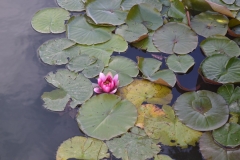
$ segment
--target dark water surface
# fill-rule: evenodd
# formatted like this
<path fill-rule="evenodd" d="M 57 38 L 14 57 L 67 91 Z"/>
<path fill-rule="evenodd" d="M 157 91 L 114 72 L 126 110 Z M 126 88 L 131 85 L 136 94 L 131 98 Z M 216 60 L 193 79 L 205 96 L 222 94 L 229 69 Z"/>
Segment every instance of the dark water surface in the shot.
<path fill-rule="evenodd" d="M 43 8 L 57 6 L 54 0 L 1 0 L 0 5 L 0 80 L 0 160 L 55 160 L 55 154 L 58 147 L 64 140 L 77 135 L 83 135 L 78 128 L 77 122 L 66 113 L 62 115 L 48 111 L 42 107 L 43 102 L 40 98 L 43 92 L 54 89 L 44 80 L 44 76 L 51 71 L 55 71 L 60 67 L 49 66 L 42 63 L 38 58 L 36 51 L 41 44 L 50 39 L 64 37 L 65 34 L 57 35 L 45 34 L 41 34 L 34 31 L 30 24 L 31 19 L 35 12 Z M 198 47 L 191 55 L 195 58 L 196 64 L 189 74 L 185 75 L 178 75 L 178 78 L 182 85 L 189 88 L 194 88 L 197 84 L 201 84 L 201 89 L 216 90 L 216 88 L 211 88 L 212 86 L 204 84 L 203 83 L 197 72 L 198 66 L 204 57 Z M 166 147 L 162 146 L 162 153 L 167 154 L 177 160 L 203 160 L 197 146 L 182 150 L 176 147 Z M 136 56 L 151 57 L 151 54 L 143 52 L 134 48 L 130 48 L 124 55 L 133 59 L 136 61 Z M 174 97 L 172 101 L 173 103 L 179 95 L 184 92 L 178 88 L 173 88 Z"/>

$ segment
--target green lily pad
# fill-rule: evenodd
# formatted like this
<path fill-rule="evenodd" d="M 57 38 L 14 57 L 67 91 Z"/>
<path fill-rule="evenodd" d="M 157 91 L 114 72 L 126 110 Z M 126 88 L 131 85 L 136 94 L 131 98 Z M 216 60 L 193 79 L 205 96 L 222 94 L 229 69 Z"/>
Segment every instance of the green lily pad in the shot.
<path fill-rule="evenodd" d="M 127 133 L 122 136 L 119 138 L 114 138 L 113 140 L 109 141 L 106 142 L 109 149 L 113 154 L 116 158 L 122 158 L 122 160 L 145 160 L 152 157 L 158 153 L 160 152 L 160 147 L 155 140 L 152 139 L 147 136 L 144 131 L 136 127 L 135 127 L 133 128 L 132 128 L 130 133 Z"/>
<path fill-rule="evenodd" d="M 121 1 L 117 0 L 110 0 L 112 1 L 106 0 L 98 0 L 92 2 L 87 5 L 86 10 L 87 15 L 92 18 L 93 21 L 97 24 L 107 24 L 116 25 L 120 25 L 124 23 L 127 15 L 127 12 L 121 10 L 120 5 L 121 5 Z"/>
<path fill-rule="evenodd" d="M 70 17 L 70 13 L 67 11 L 61 8 L 45 8 L 35 13 L 35 14 L 32 19 L 31 23 L 33 28 L 37 31 L 41 33 L 61 33 L 65 31 L 66 31 L 65 25 L 65 21 L 69 19 Z"/>
<path fill-rule="evenodd" d="M 84 16 L 78 16 L 74 17 L 74 16 L 68 21 L 67 28 L 67 35 L 68 39 L 72 40 L 80 44 L 90 45 L 95 44 L 102 43 L 107 41 L 111 39 L 112 36 L 111 31 L 111 30 L 106 27 L 101 27 L 87 23 L 87 22 Z"/>
<path fill-rule="evenodd" d="M 85 10 L 84 3 L 80 0 L 57 0 L 58 5 L 63 8 L 70 11 L 79 11 L 77 12 L 83 11 Z"/>
<path fill-rule="evenodd" d="M 57 151 L 56 158 L 56 160 L 67 160 L 71 158 L 80 159 L 85 159 L 98 160 L 104 158 L 109 158 L 108 148 L 106 144 L 102 141 L 91 138 L 88 138 L 79 136 L 75 136 L 63 142 L 59 147 Z"/>
<path fill-rule="evenodd" d="M 181 23 L 171 22 L 164 25 L 156 31 L 154 35 L 153 36 L 153 42 L 157 49 L 165 53 L 171 54 L 175 53 L 180 54 L 186 54 L 193 51 L 196 48 L 198 44 L 198 37 L 195 32 L 192 31 L 191 28 L 186 25 Z"/>
<path fill-rule="evenodd" d="M 123 37 L 126 41 L 131 42 L 133 42 L 141 40 L 145 38 L 146 37 L 147 37 L 148 30 L 147 29 L 143 24 L 134 22 L 129 22 L 125 25 L 122 25 L 117 28 L 115 33 Z"/>
<path fill-rule="evenodd" d="M 222 86 L 218 88 L 218 89 L 217 93 L 219 94 L 225 99 L 229 106 L 230 112 L 235 113 L 240 113 L 240 88 L 238 85 L 234 90 L 234 85 L 232 84 L 226 84 Z"/>
<path fill-rule="evenodd" d="M 184 6 L 182 2 L 178 0 L 174 0 L 173 2 L 172 0 L 171 6 L 168 11 L 168 13 L 167 13 L 169 17 L 172 17 L 179 20 L 187 22 L 186 12 L 184 8 Z"/>
<path fill-rule="evenodd" d="M 226 55 L 220 54 L 215 54 L 217 55 L 210 56 L 205 59 L 202 63 L 200 67 L 201 70 L 205 78 L 215 81 L 219 83 L 224 83 L 222 84 L 229 83 L 235 83 L 240 82 L 240 74 L 239 76 L 240 70 L 240 61 L 238 58 L 234 57 L 231 58 Z"/>
<path fill-rule="evenodd" d="M 182 123 L 179 120 L 176 116 L 175 117 L 174 111 L 171 106 L 164 105 L 161 110 L 165 113 L 154 116 L 156 115 L 149 114 L 145 114 L 144 125 L 144 129 L 148 136 L 154 139 L 156 139 L 160 142 L 165 145 L 172 146 L 179 146 L 183 148 L 187 148 L 189 144 L 190 145 L 195 145 L 202 133 L 194 130 L 186 126 Z"/>
<path fill-rule="evenodd" d="M 216 141 L 220 144 L 224 146 L 233 148 L 238 146 L 239 144 L 240 146 L 240 137 L 239 139 L 240 131 L 240 125 L 239 125 L 235 123 L 226 123 L 225 125 L 220 128 L 217 129 L 212 132 L 213 137 L 215 141 Z"/>
<path fill-rule="evenodd" d="M 201 42 L 200 46 L 202 50 L 206 56 L 210 56 L 214 54 L 225 54 L 229 56 L 230 57 L 238 57 L 240 54 L 240 49 L 238 45 L 232 40 L 224 36 L 216 35 L 214 36 L 209 37 Z"/>
<path fill-rule="evenodd" d="M 123 0 L 121 6 L 123 10 L 130 10 L 133 6 L 137 4 L 146 3 L 152 6 L 153 7 L 154 7 L 159 11 L 163 10 L 162 9 L 162 5 L 161 1 L 157 0 L 150 0 L 152 1 L 146 0 Z"/>
<path fill-rule="evenodd" d="M 145 78 L 153 82 L 168 86 L 172 87 L 175 85 L 176 81 L 176 77 L 174 73 L 170 70 L 167 69 L 158 71 L 162 63 L 162 62 L 159 61 L 155 59 L 151 58 L 147 58 L 137 57 L 138 61 L 138 66 L 140 70 L 144 75 L 144 79 Z"/>
<path fill-rule="evenodd" d="M 193 57 L 192 57 L 189 55 L 178 55 L 180 56 L 174 55 L 172 55 L 167 58 L 166 63 L 169 68 L 170 69 L 175 72 L 178 73 L 186 73 L 194 64 L 195 63 Z"/>
<path fill-rule="evenodd" d="M 113 56 L 113 58 L 112 56 L 108 65 L 109 66 L 104 69 L 104 73 L 106 73 L 111 72 L 113 75 L 118 74 L 119 78 L 119 87 L 125 86 L 129 84 L 133 81 L 133 78 L 131 77 L 136 77 L 138 75 L 139 71 L 135 62 L 128 58 L 120 56 Z"/>
<path fill-rule="evenodd" d="M 127 132 L 129 128 L 133 127 L 136 121 L 137 117 L 137 111 L 135 107 L 132 103 L 127 100 L 123 100 L 119 97 L 115 95 L 111 94 L 102 94 L 95 96 L 83 104 L 79 110 L 77 117 L 77 121 L 81 130 L 89 136 L 102 140 L 108 140 L 112 138 Z"/>
<path fill-rule="evenodd" d="M 211 130 L 216 129 L 222 126 L 227 122 L 229 115 L 229 110 L 225 100 L 219 95 L 213 92 L 203 90 L 195 92 L 188 92 L 181 95 L 176 101 L 174 105 L 174 109 L 176 114 L 181 121 L 189 127 L 195 130 L 203 131 L 207 131 Z"/>
<path fill-rule="evenodd" d="M 153 45 L 152 38 L 154 33 L 153 31 L 148 33 L 148 37 L 143 39 L 144 40 L 139 41 L 135 43 L 132 43 L 132 47 L 133 46 L 140 49 L 145 50 L 148 52 L 159 52 L 159 50 Z"/>
<path fill-rule="evenodd" d="M 58 88 L 60 88 L 64 90 L 70 97 L 78 102 L 78 104 L 81 104 L 87 100 L 91 97 L 93 93 L 93 89 L 91 81 L 84 77 L 83 75 L 72 72 L 66 69 L 61 69 L 56 72 L 57 73 L 50 72 L 45 78 L 47 82 Z"/>
<path fill-rule="evenodd" d="M 240 149 L 238 148 L 230 150 L 227 149 L 220 146 L 221 145 L 216 144 L 213 138 L 211 133 L 209 132 L 205 132 L 200 139 L 199 146 L 200 144 L 200 150 L 204 159 L 218 160 L 235 160 L 239 159 L 240 151 Z"/>
<path fill-rule="evenodd" d="M 75 46 L 75 42 L 69 40 L 65 38 L 61 38 L 63 39 L 56 39 L 50 40 L 46 42 L 39 47 L 38 52 L 40 59 L 45 63 L 51 65 L 59 65 L 66 64 L 70 61 L 68 60 L 78 56 L 80 52 L 80 51 L 78 46 Z"/>
<path fill-rule="evenodd" d="M 238 0 L 236 0 L 235 3 L 236 6 L 240 7 L 240 1 Z"/>
<path fill-rule="evenodd" d="M 126 99 L 130 101 L 137 107 L 141 106 L 142 103 L 145 102 L 149 103 L 162 105 L 170 103 L 172 99 L 172 95 L 171 90 L 167 87 L 162 85 L 156 84 L 146 80 L 134 80 L 132 83 L 125 87 L 119 89 L 118 91 L 118 95 L 122 96 L 121 97 Z"/>
<path fill-rule="evenodd" d="M 210 1 L 223 6 L 229 9 L 230 10 L 234 10 L 238 11 L 240 8 L 240 7 L 235 4 L 238 0 L 236 0 L 236 2 L 232 4 L 227 4 L 225 3 L 221 0 L 210 0 Z"/>
<path fill-rule="evenodd" d="M 92 78 L 98 75 L 99 75 L 99 73 L 103 71 L 104 67 L 104 65 L 102 61 L 97 59 L 98 58 L 88 56 L 83 54 L 71 60 L 67 66 L 68 69 L 75 72 L 80 72 L 81 70 L 83 74 L 88 78 Z"/>
<path fill-rule="evenodd" d="M 47 109 L 53 111 L 64 111 L 64 110 L 66 106 L 66 105 L 70 99 L 70 97 L 64 90 L 60 89 L 55 89 L 57 90 L 54 90 L 50 92 L 44 92 L 42 96 L 41 97 L 44 102 L 44 105 L 43 106 Z"/>
<path fill-rule="evenodd" d="M 141 3 L 143 4 L 139 4 L 132 7 L 129 12 L 127 16 L 127 21 L 133 21 L 142 24 L 147 28 L 151 30 L 155 30 L 161 26 L 163 25 L 163 20 L 161 15 L 157 9 L 150 5 L 145 3 Z"/>
<path fill-rule="evenodd" d="M 234 0 L 223 0 L 224 3 L 228 4 L 232 4 L 236 1 Z"/>
<path fill-rule="evenodd" d="M 235 41 L 239 46 L 240 44 L 240 38 L 234 38 L 233 41 Z"/>
<path fill-rule="evenodd" d="M 173 159 L 166 155 L 158 155 L 154 157 L 154 160 L 171 160 Z"/>
<path fill-rule="evenodd" d="M 227 32 L 228 27 L 228 23 L 229 21 L 227 17 L 221 14 L 213 12 L 204 12 L 194 16 L 194 17 L 191 21 L 191 26 L 194 31 L 198 34 L 204 37 L 208 37 L 214 35 L 225 35 Z"/>

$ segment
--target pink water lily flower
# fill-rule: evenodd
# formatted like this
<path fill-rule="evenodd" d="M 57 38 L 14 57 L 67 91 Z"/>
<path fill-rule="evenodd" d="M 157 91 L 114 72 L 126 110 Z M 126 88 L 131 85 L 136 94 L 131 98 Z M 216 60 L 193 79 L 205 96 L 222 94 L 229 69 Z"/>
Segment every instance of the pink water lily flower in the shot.
<path fill-rule="evenodd" d="M 94 91 L 97 93 L 107 93 L 114 94 L 117 90 L 119 84 L 118 75 L 117 73 L 114 77 L 113 77 L 111 73 L 109 72 L 106 76 L 102 73 L 99 74 L 98 82 L 98 86 L 94 88 Z"/>

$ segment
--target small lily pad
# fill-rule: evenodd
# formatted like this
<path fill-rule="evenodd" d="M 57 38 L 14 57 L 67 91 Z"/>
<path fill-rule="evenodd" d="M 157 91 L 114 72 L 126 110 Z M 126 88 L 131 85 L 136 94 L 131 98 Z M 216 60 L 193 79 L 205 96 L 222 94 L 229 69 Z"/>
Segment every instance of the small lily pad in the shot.
<path fill-rule="evenodd" d="M 144 3 L 140 4 L 139 4 L 132 7 L 129 12 L 127 16 L 127 21 L 133 21 L 142 24 L 147 28 L 151 30 L 155 30 L 161 26 L 163 25 L 163 20 L 161 15 L 157 9 L 148 4 Z"/>
<path fill-rule="evenodd" d="M 223 6 L 229 9 L 230 10 L 234 10 L 238 11 L 240 8 L 240 6 L 237 6 L 235 3 L 239 0 L 236 0 L 236 2 L 232 4 L 227 4 L 225 3 L 221 0 L 208 0 L 210 1 Z"/>
<path fill-rule="evenodd" d="M 111 94 L 101 94 L 96 96 L 95 96 L 83 104 L 79 110 L 77 117 L 77 121 L 81 130 L 89 136 L 102 140 L 108 140 L 112 138 L 127 132 L 128 129 L 134 126 L 137 118 L 137 111 L 135 107 L 132 103 L 127 100 L 121 100 L 121 98 L 115 95 Z"/>
<path fill-rule="evenodd" d="M 171 106 L 164 105 L 162 108 L 162 113 L 157 115 L 153 114 L 149 114 L 149 112 L 144 115 L 145 116 L 144 123 L 144 129 L 148 136 L 154 139 L 156 139 L 160 142 L 165 145 L 174 146 L 179 146 L 183 148 L 187 148 L 189 144 L 190 145 L 195 145 L 202 133 L 194 130 L 186 126 L 182 123 L 179 120 L 176 116 L 175 117 L 174 111 Z M 150 107 L 152 106 L 147 106 Z"/>
<path fill-rule="evenodd" d="M 227 32 L 228 27 L 228 23 L 229 21 L 227 17 L 221 14 L 213 12 L 204 12 L 194 16 L 194 17 L 191 21 L 191 26 L 194 31 L 198 34 L 202 36 L 207 37 L 214 35 L 225 35 Z"/>
<path fill-rule="evenodd" d="M 178 73 L 186 73 L 194 64 L 195 63 L 193 57 L 192 57 L 189 55 L 178 55 L 180 56 L 174 55 L 172 55 L 167 58 L 166 63 L 169 68 L 170 69 L 175 72 Z"/>
<path fill-rule="evenodd" d="M 212 132 L 213 137 L 215 141 L 216 141 L 220 144 L 224 146 L 233 148 L 238 146 L 239 144 L 240 146 L 240 137 L 239 139 L 240 131 L 240 125 L 239 125 L 235 123 L 226 123 L 225 125 L 220 128 L 217 129 Z"/>
<path fill-rule="evenodd" d="M 46 42 L 39 47 L 38 52 L 39 55 L 41 60 L 45 63 L 51 65 L 59 65 L 66 64 L 73 58 L 78 56 L 80 52 L 79 47 L 77 46 L 75 46 L 75 42 L 72 41 L 65 38 L 61 38 L 63 39 L 56 39 L 50 40 Z"/>
<path fill-rule="evenodd" d="M 59 147 L 57 151 L 56 158 L 56 160 L 65 160 L 73 158 L 76 159 L 85 159 L 98 160 L 104 158 L 109 158 L 108 148 L 106 144 L 102 141 L 91 138 L 88 138 L 79 136 L 75 136 L 63 142 Z"/>
<path fill-rule="evenodd" d="M 224 36 L 217 35 L 209 37 L 201 42 L 200 46 L 206 56 L 210 56 L 214 54 L 225 54 L 229 56 L 230 57 L 238 57 L 240 54 L 240 49 L 238 45 L 232 40 Z"/>
<path fill-rule="evenodd" d="M 195 130 L 203 131 L 207 131 L 211 130 L 216 129 L 222 126 L 227 122 L 229 115 L 229 110 L 225 100 L 219 95 L 213 92 L 204 90 L 200 90 L 202 91 L 192 92 L 188 92 L 181 95 L 176 101 L 174 105 L 174 109 L 176 114 L 181 121 L 189 127 Z"/>
<path fill-rule="evenodd" d="M 159 11 L 163 10 L 162 9 L 162 4 L 161 2 L 162 0 L 161 1 L 157 0 L 150 0 L 152 1 L 146 0 L 123 0 L 121 6 L 123 9 L 124 10 L 130 10 L 133 6 L 137 4 L 146 3 L 152 6 L 153 7 L 154 7 Z"/>
<path fill-rule="evenodd" d="M 111 30 L 106 27 L 101 27 L 94 25 L 89 24 L 86 20 L 84 16 L 80 15 L 82 16 L 70 17 L 72 18 L 68 21 L 67 28 L 67 35 L 68 39 L 75 41 L 76 43 L 88 45 L 96 44 L 105 42 L 111 39 L 112 35 Z"/>
<path fill-rule="evenodd" d="M 155 32 L 153 36 L 153 42 L 157 49 L 165 53 L 171 54 L 175 53 L 180 54 L 186 54 L 193 51 L 197 46 L 198 44 L 198 37 L 195 32 L 194 32 L 186 25 L 181 23 L 171 22 L 164 25 Z"/>
<path fill-rule="evenodd" d="M 136 127 L 133 128 L 132 128 L 130 133 L 127 133 L 122 136 L 119 138 L 114 138 L 113 140 L 109 141 L 107 141 L 107 145 L 109 148 L 109 149 L 113 154 L 116 158 L 122 158 L 122 160 L 145 160 L 151 158 L 155 155 L 160 152 L 160 146 L 156 144 L 158 142 L 150 138 L 145 134 L 144 130 L 142 130 Z"/>
<path fill-rule="evenodd" d="M 88 3 L 88 4 L 86 8 L 86 12 L 88 16 L 92 18 L 93 21 L 97 24 L 103 24 L 120 25 L 124 23 L 127 15 L 127 12 L 121 10 L 120 5 L 121 5 L 121 1 L 119 0 L 110 0 L 112 1 L 106 0 L 98 0 Z"/>
<path fill-rule="evenodd" d="M 238 148 L 230 150 L 222 147 L 220 145 L 216 144 L 213 138 L 211 133 L 209 132 L 205 132 L 200 139 L 199 143 L 200 147 L 200 150 L 204 159 L 219 160 L 235 160 L 239 159 L 240 151 L 240 149 Z"/>
<path fill-rule="evenodd" d="M 166 155 L 158 155 L 154 157 L 154 160 L 171 160 L 173 159 Z"/>
<path fill-rule="evenodd" d="M 141 106 L 142 103 L 145 102 L 149 103 L 162 105 L 171 103 L 172 98 L 172 94 L 170 89 L 169 88 L 162 85 L 156 84 L 146 80 L 134 80 L 132 83 L 125 87 L 119 89 L 118 91 L 118 95 L 119 95 L 123 98 L 127 99 L 130 101 L 137 107 Z"/>
<path fill-rule="evenodd" d="M 65 31 L 66 31 L 65 25 L 65 21 L 69 19 L 70 17 L 70 13 L 67 11 L 61 8 L 46 8 L 37 12 L 32 19 L 31 23 L 33 28 L 37 31 L 41 33 L 61 33 Z"/>
<path fill-rule="evenodd" d="M 184 8 L 184 6 L 182 2 L 178 0 L 174 0 L 173 2 L 172 0 L 171 6 L 168 11 L 168 13 L 167 13 L 169 17 L 173 17 L 174 18 L 182 21 L 186 21 L 187 22 L 186 12 Z"/>
<path fill-rule="evenodd" d="M 70 11 L 76 11 L 78 12 L 83 11 L 85 10 L 84 3 L 80 0 L 57 0 L 58 5 L 63 8 Z"/>

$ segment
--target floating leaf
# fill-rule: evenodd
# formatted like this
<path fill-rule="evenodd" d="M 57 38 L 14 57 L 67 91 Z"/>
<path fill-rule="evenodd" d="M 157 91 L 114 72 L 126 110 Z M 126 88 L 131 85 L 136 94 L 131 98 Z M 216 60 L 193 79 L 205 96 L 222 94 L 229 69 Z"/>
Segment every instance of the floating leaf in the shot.
<path fill-rule="evenodd" d="M 70 17 L 70 13 L 67 11 L 61 8 L 46 8 L 37 12 L 32 19 L 31 23 L 33 28 L 37 31 L 41 33 L 61 33 L 65 31 L 66 31 L 65 24 L 65 20 L 68 20 Z"/>
<path fill-rule="evenodd" d="M 87 5 L 86 10 L 87 15 L 92 18 L 93 21 L 97 24 L 105 24 L 120 25 L 124 23 L 127 15 L 127 12 L 123 11 L 120 9 L 121 1 L 119 0 L 110 0 L 112 1 L 106 0 L 98 0 L 92 2 Z"/>
<path fill-rule="evenodd" d="M 67 28 L 67 35 L 68 39 L 72 40 L 80 44 L 84 44 L 88 45 L 102 43 L 107 41 L 111 39 L 112 36 L 111 31 L 111 30 L 106 27 L 101 27 L 87 23 L 87 22 L 84 16 L 75 16 L 77 17 L 73 17 L 68 21 Z"/>
<path fill-rule="evenodd" d="M 194 31 L 198 34 L 202 36 L 207 37 L 214 35 L 225 35 L 227 32 L 228 27 L 228 23 L 229 21 L 227 17 L 221 14 L 212 12 L 203 12 L 203 13 L 196 15 L 191 21 L 191 26 Z"/>
<path fill-rule="evenodd" d="M 142 24 L 147 28 L 151 30 L 155 30 L 161 26 L 163 25 L 163 20 L 161 16 L 161 15 L 157 9 L 148 4 L 144 3 L 140 4 L 139 4 L 132 7 L 129 12 L 127 16 L 127 21 L 133 21 Z"/>
<path fill-rule="evenodd" d="M 169 17 L 171 17 L 182 20 L 183 21 L 187 21 L 186 12 L 184 8 L 184 6 L 182 2 L 178 0 L 174 0 L 173 2 L 172 0 L 171 6 L 168 11 L 168 13 L 167 13 Z"/>
<path fill-rule="evenodd" d="M 79 11 L 77 12 L 83 11 L 85 10 L 84 3 L 80 0 L 57 0 L 58 5 L 63 8 L 70 11 Z"/>
<path fill-rule="evenodd" d="M 161 51 L 165 53 L 171 54 L 175 53 L 180 54 L 186 54 L 193 51 L 197 46 L 198 44 L 198 37 L 195 32 L 194 32 L 186 25 L 181 23 L 171 22 L 162 26 L 162 27 L 157 30 L 153 36 L 153 42 L 156 47 Z"/>
<path fill-rule="evenodd" d="M 43 98 L 44 104 L 43 106 L 47 109 L 51 110 L 52 111 L 63 111 L 66 105 L 70 99 L 70 97 L 64 90 L 60 89 L 55 89 L 57 90 L 54 90 L 50 92 L 44 92 L 42 96 L 41 95 L 42 100 Z"/>
<path fill-rule="evenodd" d="M 113 58 L 112 56 L 108 65 L 109 66 L 104 69 L 104 73 L 112 72 L 113 75 L 118 74 L 119 78 L 119 87 L 125 86 L 129 84 L 133 81 L 133 78 L 131 77 L 135 77 L 137 76 L 139 72 L 137 66 L 137 64 L 133 61 L 132 60 L 125 57 L 119 56 L 114 56 Z"/>
<path fill-rule="evenodd" d="M 128 129 L 134 126 L 137 118 L 137 111 L 135 107 L 132 103 L 127 100 L 121 100 L 121 98 L 115 95 L 111 94 L 101 94 L 93 97 L 82 105 L 77 116 L 77 121 L 81 130 L 89 136 L 102 140 L 108 140 L 112 138 L 127 132 Z"/>
<path fill-rule="evenodd" d="M 71 158 L 78 159 L 85 159 L 98 160 L 106 157 L 107 158 L 109 157 L 108 148 L 106 144 L 102 141 L 91 138 L 88 138 L 79 136 L 75 136 L 63 142 L 59 147 L 57 151 L 56 158 L 56 160 L 67 160 Z"/>
<path fill-rule="evenodd" d="M 225 3 L 221 0 L 207 0 L 213 2 L 222 6 L 224 6 L 230 10 L 234 10 L 238 11 L 240 8 L 240 7 L 234 4 L 227 4 Z M 237 1 L 239 0 L 235 0 Z"/>
<path fill-rule="evenodd" d="M 220 5 L 211 1 L 212 0 L 204 0 L 211 6 L 212 10 L 213 10 L 220 13 L 230 17 L 234 18 L 234 15 L 233 14 L 226 6 Z"/>
<path fill-rule="evenodd" d="M 144 124 L 144 129 L 148 136 L 154 139 L 156 139 L 160 142 L 165 145 L 174 146 L 179 146 L 183 148 L 187 148 L 189 144 L 190 145 L 195 145 L 202 133 L 191 129 L 192 128 L 189 128 L 179 121 L 179 119 L 175 116 L 174 111 L 171 106 L 164 105 L 162 108 L 164 114 L 160 114 L 157 116 L 151 114 L 147 114 L 145 115 Z"/>
<path fill-rule="evenodd" d="M 56 39 L 50 40 L 41 45 L 38 50 L 38 53 L 42 61 L 47 64 L 52 65 L 59 65 L 66 64 L 70 61 L 68 60 L 71 59 L 79 55 L 80 51 L 78 46 L 74 46 L 75 44 L 76 43 L 65 38 L 61 38 L 63 39 Z"/>
<path fill-rule="evenodd" d="M 144 160 L 152 157 L 158 153 L 159 151 L 160 153 L 160 146 L 158 146 L 156 141 L 150 138 L 145 134 L 144 130 L 142 130 L 136 127 L 135 127 L 133 128 L 132 128 L 130 133 L 127 133 L 122 136 L 123 137 L 117 138 L 112 139 L 114 140 L 108 141 L 107 140 L 107 145 L 109 148 L 109 149 L 113 154 L 116 158 L 121 158 L 124 160 Z"/>
<path fill-rule="evenodd" d="M 172 55 L 167 58 L 166 63 L 169 68 L 170 69 L 175 72 L 180 73 L 186 73 L 194 64 L 195 63 L 193 58 L 189 55 L 178 55 L 180 56 L 174 55 Z"/>
<path fill-rule="evenodd" d="M 148 37 L 143 39 L 143 40 L 140 41 L 135 43 L 132 43 L 133 46 L 143 50 L 146 50 L 148 52 L 159 52 L 159 50 L 154 46 L 152 41 L 152 37 L 154 33 L 153 31 L 148 33 Z"/>
<path fill-rule="evenodd" d="M 195 92 L 188 92 L 181 95 L 176 101 L 174 105 L 174 109 L 176 114 L 181 121 L 189 127 L 195 130 L 203 131 L 207 131 L 211 130 L 216 129 L 222 126 L 227 122 L 229 115 L 229 110 L 225 100 L 219 95 L 213 92 L 203 90 Z"/>
<path fill-rule="evenodd" d="M 173 159 L 166 155 L 158 155 L 154 157 L 154 160 L 171 160 Z"/>
<path fill-rule="evenodd" d="M 238 57 L 240 55 L 240 51 L 239 47 L 235 42 L 224 36 L 217 35 L 209 37 L 201 42 L 200 46 L 206 56 L 210 56 L 214 54 L 225 54 L 229 56 L 230 57 Z"/>
<path fill-rule="evenodd" d="M 50 72 L 45 78 L 48 83 L 50 83 L 56 87 L 59 88 L 63 89 L 71 98 L 77 100 L 79 105 L 80 104 L 83 103 L 91 97 L 93 93 L 93 89 L 91 81 L 84 77 L 83 75 L 75 73 L 65 69 L 61 69 L 56 72 L 57 73 Z"/>
<path fill-rule="evenodd" d="M 234 57 L 231 58 L 226 55 L 220 54 L 215 54 L 217 55 L 210 56 L 205 59 L 202 63 L 200 67 L 201 70 L 205 78 L 215 81 L 219 83 L 224 83 L 222 84 L 229 83 L 233 83 L 240 82 L 240 61 L 238 58 Z"/>
<path fill-rule="evenodd" d="M 182 0 L 182 1 L 184 5 L 184 7 L 185 5 L 187 9 L 200 12 L 204 12 L 210 10 L 212 10 L 211 6 L 207 3 L 207 0 Z"/>
<path fill-rule="evenodd" d="M 240 125 L 239 125 L 235 123 L 226 123 L 225 125 L 220 128 L 217 129 L 212 132 L 213 137 L 215 141 L 216 141 L 220 144 L 224 146 L 233 148 L 234 147 L 238 147 L 236 146 L 240 145 L 240 137 L 239 139 L 240 131 Z"/>
<path fill-rule="evenodd" d="M 235 160 L 239 159 L 240 151 L 240 149 L 236 148 L 236 149 L 229 150 L 220 146 L 215 143 L 213 138 L 210 132 L 205 132 L 200 139 L 200 150 L 204 159 L 218 160 Z"/>
<path fill-rule="evenodd" d="M 234 38 L 233 41 L 235 41 L 239 46 L 240 44 L 240 38 Z"/>
<path fill-rule="evenodd" d="M 163 10 L 162 9 L 162 3 L 158 0 L 150 0 L 152 1 L 146 0 L 123 0 L 123 1 L 121 5 L 121 6 L 123 9 L 124 10 L 130 10 L 133 6 L 137 4 L 146 3 L 152 6 L 153 7 L 154 7 L 159 11 Z"/>
<path fill-rule="evenodd" d="M 234 0 L 223 0 L 224 3 L 228 4 L 232 4 L 236 1 Z"/>
<path fill-rule="evenodd" d="M 148 30 L 147 29 L 143 24 L 134 22 L 129 22 L 125 25 L 122 25 L 118 28 L 117 28 L 115 33 L 122 36 L 125 40 L 129 42 L 133 42 L 141 40 L 147 37 Z"/>
<path fill-rule="evenodd" d="M 145 102 L 149 103 L 162 105 L 170 103 L 172 99 L 172 95 L 171 90 L 167 87 L 157 84 L 150 82 L 146 80 L 134 80 L 132 83 L 125 87 L 119 89 L 118 94 L 122 97 L 129 100 L 130 101 L 137 107 L 141 106 L 142 103 Z"/>

